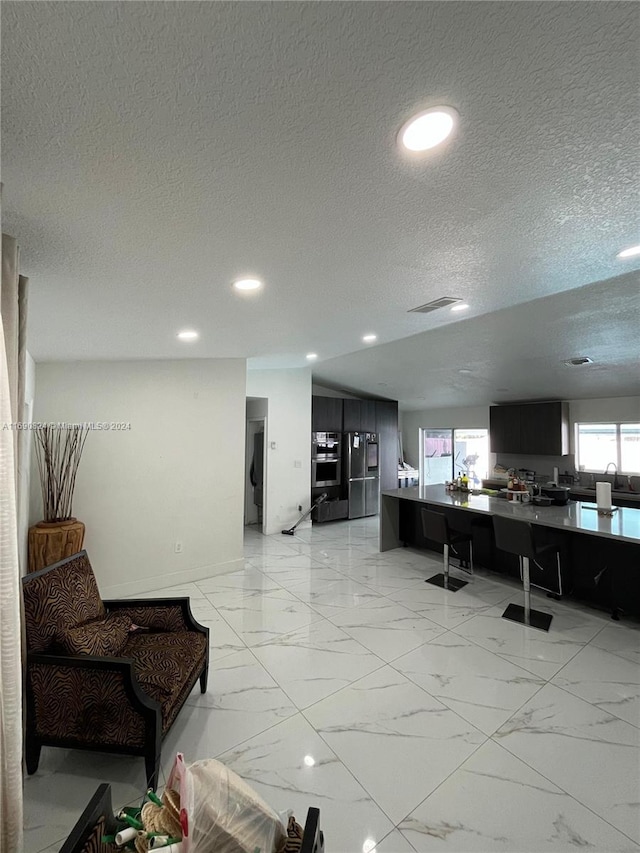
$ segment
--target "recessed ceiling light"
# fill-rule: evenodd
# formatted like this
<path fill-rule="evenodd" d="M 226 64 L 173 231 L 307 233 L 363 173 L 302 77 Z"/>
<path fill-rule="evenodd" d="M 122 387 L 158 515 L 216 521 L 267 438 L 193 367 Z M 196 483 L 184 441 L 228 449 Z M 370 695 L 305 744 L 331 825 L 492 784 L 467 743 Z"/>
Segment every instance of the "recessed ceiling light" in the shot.
<path fill-rule="evenodd" d="M 617 258 L 621 259 L 625 259 L 630 257 L 634 257 L 640 255 L 640 245 L 636 245 L 623 250 L 618 253 Z"/>
<path fill-rule="evenodd" d="M 260 289 L 262 286 L 262 281 L 258 279 L 252 278 L 246 278 L 237 280 L 233 283 L 234 289 L 242 291 L 250 291 Z"/>
<path fill-rule="evenodd" d="M 460 303 L 451 307 L 450 311 L 460 311 L 465 310 L 469 308 L 469 304 L 465 303 Z"/>
<path fill-rule="evenodd" d="M 309 353 L 306 355 L 306 359 L 309 360 L 314 360 L 318 358 L 318 357 L 317 353 Z"/>
<path fill-rule="evenodd" d="M 370 343 L 376 341 L 377 339 L 377 335 L 375 334 L 367 334 L 362 337 L 362 341 L 366 343 Z"/>
<path fill-rule="evenodd" d="M 463 369 L 459 369 L 458 373 L 459 372 L 461 374 L 470 374 L 473 372 L 469 369 L 465 369 L 467 368 Z"/>
<path fill-rule="evenodd" d="M 444 106 L 437 106 L 420 113 L 413 117 L 403 125 L 398 135 L 399 143 L 410 152 L 416 153 L 428 150 L 440 144 L 450 136 L 457 122 L 458 114 L 454 109 Z"/>
<path fill-rule="evenodd" d="M 196 341 L 199 337 L 199 333 L 194 330 L 183 330 L 176 334 L 178 339 L 184 341 Z"/>
<path fill-rule="evenodd" d="M 313 756 L 309 755 L 305 755 L 304 758 L 304 764 L 309 767 L 315 766 L 316 762 Z"/>

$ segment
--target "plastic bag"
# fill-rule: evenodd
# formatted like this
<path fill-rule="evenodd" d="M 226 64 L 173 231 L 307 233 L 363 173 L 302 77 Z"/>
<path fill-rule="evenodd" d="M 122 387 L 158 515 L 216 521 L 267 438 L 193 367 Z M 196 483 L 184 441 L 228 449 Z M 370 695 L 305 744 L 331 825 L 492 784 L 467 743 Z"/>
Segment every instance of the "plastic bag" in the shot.
<path fill-rule="evenodd" d="M 183 834 L 182 853 L 275 853 L 284 847 L 287 837 L 279 816 L 237 774 L 214 759 L 205 759 L 186 765 L 182 754 L 178 752 L 166 786 L 177 790 L 180 795 L 180 818 Z"/>

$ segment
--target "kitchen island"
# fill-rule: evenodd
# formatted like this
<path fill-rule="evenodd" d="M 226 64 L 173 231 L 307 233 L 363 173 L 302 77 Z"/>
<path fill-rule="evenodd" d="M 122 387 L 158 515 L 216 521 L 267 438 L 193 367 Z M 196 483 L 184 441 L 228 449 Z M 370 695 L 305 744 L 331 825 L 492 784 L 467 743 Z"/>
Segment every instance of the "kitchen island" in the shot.
<path fill-rule="evenodd" d="M 622 611 L 640 614 L 640 509 L 620 507 L 610 516 L 599 515 L 594 504 L 588 501 L 572 501 L 562 507 L 554 505 L 547 507 L 511 502 L 502 497 L 458 492 L 448 492 L 442 484 L 384 491 L 381 498 L 380 523 L 380 550 L 384 551 L 404 545 L 430 550 L 441 550 L 437 545 L 425 539 L 421 528 L 420 511 L 423 506 L 445 513 L 452 528 L 472 533 L 475 558 L 486 569 L 518 576 L 518 559 L 496 549 L 492 528 L 492 516 L 501 515 L 528 521 L 539 528 L 539 536 L 561 540 L 563 587 L 571 595 L 611 609 L 616 617 Z M 537 583 L 540 578 L 532 577 L 532 583 Z"/>

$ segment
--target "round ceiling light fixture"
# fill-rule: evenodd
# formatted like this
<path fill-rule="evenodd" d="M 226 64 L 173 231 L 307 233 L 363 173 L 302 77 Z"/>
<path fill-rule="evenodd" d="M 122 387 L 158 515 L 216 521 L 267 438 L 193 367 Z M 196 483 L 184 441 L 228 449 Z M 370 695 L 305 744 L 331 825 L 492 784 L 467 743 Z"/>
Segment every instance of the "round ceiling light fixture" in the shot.
<path fill-rule="evenodd" d="M 246 278 L 242 279 L 239 279 L 233 282 L 233 287 L 239 291 L 254 291 L 260 289 L 263 285 L 262 281 L 256 278 Z"/>
<path fill-rule="evenodd" d="M 376 341 L 377 339 L 377 335 L 375 334 L 367 334 L 362 337 L 362 341 L 366 343 L 372 343 Z"/>
<path fill-rule="evenodd" d="M 318 357 L 317 353 L 315 353 L 311 352 L 306 355 L 306 359 L 309 360 L 314 360 L 318 358 Z"/>
<path fill-rule="evenodd" d="M 196 330 L 186 329 L 177 333 L 177 338 L 182 341 L 189 342 L 195 341 L 199 338 L 199 334 Z"/>
<path fill-rule="evenodd" d="M 467 303 L 460 303 L 451 307 L 450 311 L 460 311 L 465 310 L 469 308 L 469 304 Z"/>
<path fill-rule="evenodd" d="M 457 124 L 458 114 L 453 108 L 445 106 L 436 106 L 414 116 L 403 125 L 398 135 L 399 144 L 410 153 L 420 153 L 431 149 L 441 144 L 450 136 Z"/>
<path fill-rule="evenodd" d="M 617 259 L 624 259 L 640 255 L 640 245 L 635 245 L 621 251 L 617 254 Z"/>

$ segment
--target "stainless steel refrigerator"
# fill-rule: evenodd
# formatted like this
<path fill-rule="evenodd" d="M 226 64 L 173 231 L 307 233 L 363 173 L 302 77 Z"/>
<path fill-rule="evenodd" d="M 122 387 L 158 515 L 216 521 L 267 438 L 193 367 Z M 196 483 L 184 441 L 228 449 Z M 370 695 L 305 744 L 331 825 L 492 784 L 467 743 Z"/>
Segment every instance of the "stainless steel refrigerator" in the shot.
<path fill-rule="evenodd" d="M 349 518 L 377 515 L 379 511 L 379 446 L 377 433 L 346 433 L 345 478 L 348 489 L 348 496 Z"/>

